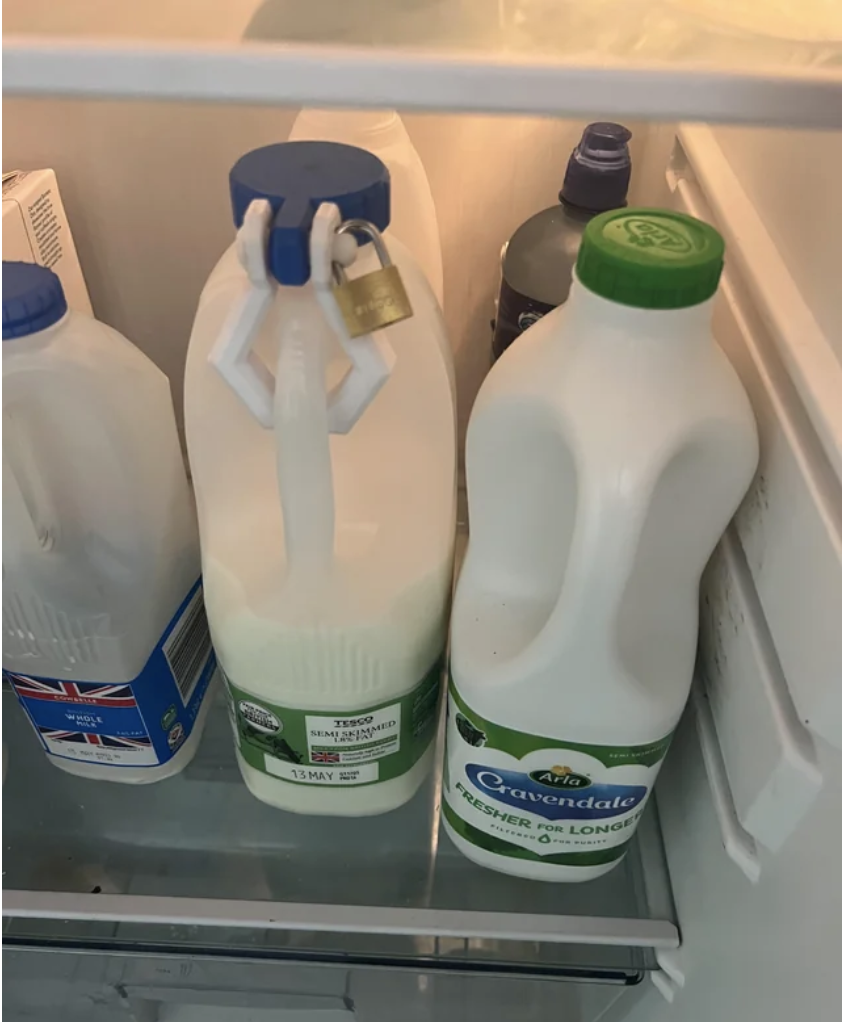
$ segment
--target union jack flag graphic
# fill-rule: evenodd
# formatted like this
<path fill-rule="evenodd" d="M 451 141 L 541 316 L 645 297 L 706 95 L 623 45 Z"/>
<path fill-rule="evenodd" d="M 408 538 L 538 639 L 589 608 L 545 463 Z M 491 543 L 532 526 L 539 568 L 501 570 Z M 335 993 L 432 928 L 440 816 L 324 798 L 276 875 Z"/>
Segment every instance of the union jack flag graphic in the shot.
<path fill-rule="evenodd" d="M 80 745 L 92 745 L 124 751 L 135 751 L 145 752 L 151 749 L 151 741 L 148 736 L 143 736 L 128 738 L 101 735 L 85 732 L 75 732 L 57 729 L 52 729 L 38 726 L 38 730 L 43 738 L 51 742 L 59 742 Z"/>
<path fill-rule="evenodd" d="M 41 680 L 10 672 L 5 672 L 19 696 L 24 698 L 109 707 L 135 707 L 137 704 L 130 685 L 124 684 L 107 684 L 83 682 L 68 682 L 57 680 Z"/>
<path fill-rule="evenodd" d="M 311 761 L 314 763 L 340 763 L 340 754 L 332 752 L 313 752 L 311 755 Z"/>

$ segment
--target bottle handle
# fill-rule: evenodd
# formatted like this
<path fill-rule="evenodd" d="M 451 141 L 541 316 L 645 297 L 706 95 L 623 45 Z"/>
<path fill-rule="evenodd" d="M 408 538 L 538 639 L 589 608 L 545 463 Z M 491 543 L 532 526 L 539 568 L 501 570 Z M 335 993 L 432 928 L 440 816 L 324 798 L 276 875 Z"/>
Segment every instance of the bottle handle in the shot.
<path fill-rule="evenodd" d="M 270 371 L 252 349 L 258 333 L 278 289 L 267 268 L 267 245 L 273 214 L 271 204 L 263 198 L 250 202 L 237 236 L 237 255 L 247 278 L 245 289 L 234 305 L 209 356 L 209 360 L 263 428 L 273 428 L 275 379 Z M 328 428 L 331 433 L 348 433 L 386 382 L 395 364 L 395 354 L 384 336 L 369 334 L 356 339 L 350 338 L 333 294 L 333 264 L 339 258 L 345 263 L 353 262 L 356 248 L 335 233 L 341 222 L 339 210 L 333 203 L 322 203 L 314 216 L 310 239 L 311 278 L 317 301 L 332 331 L 351 362 L 350 369 L 328 395 Z"/>
<path fill-rule="evenodd" d="M 47 367 L 19 371 L 3 382 L 9 391 L 14 378 L 39 377 L 27 386 L 43 386 L 43 377 L 56 376 L 65 396 L 72 397 L 77 427 L 86 431 L 76 448 L 85 452 L 74 479 L 81 492 L 90 476 L 109 480 L 120 503 L 107 518 L 123 536 L 131 536 L 131 547 L 116 543 L 104 516 L 100 526 L 77 520 L 72 513 L 64 514 L 63 506 L 74 506 L 60 500 L 40 467 L 39 453 L 24 422 L 17 426 L 6 415 L 6 426 L 13 425 L 4 438 L 3 481 L 9 492 L 4 495 L 4 541 L 8 536 L 10 550 L 19 555 L 46 554 L 75 565 L 75 586 L 78 605 L 102 603 L 102 585 L 97 579 L 114 579 L 118 573 L 137 582 L 138 572 L 151 567 L 144 552 L 147 548 L 144 516 L 139 517 L 135 498 L 135 458 L 121 456 L 119 448 L 132 449 L 133 443 L 113 398 L 102 384 L 94 386 L 88 372 L 66 372 Z M 7 410 L 21 397 L 6 396 Z"/>
<path fill-rule="evenodd" d="M 37 467 L 30 444 L 24 432 L 12 427 L 11 418 L 5 414 L 4 437 L 10 439 L 13 432 L 14 438 L 9 446 L 4 443 L 2 474 L 3 481 L 4 547 L 5 551 L 20 556 L 39 554 L 50 551 L 56 542 L 58 530 L 54 507 L 47 487 Z M 21 444 L 25 447 L 24 451 L 20 450 Z"/>
<path fill-rule="evenodd" d="M 617 484 L 606 486 L 606 474 L 591 471 L 585 467 L 578 481 L 580 493 L 568 560 L 557 601 L 545 625 L 531 646 L 538 644 L 538 652 L 546 649 L 549 656 L 553 656 L 559 644 L 559 635 L 576 635 L 599 655 L 612 656 L 614 629 L 627 583 L 633 568 L 638 541 L 644 527 L 656 478 L 652 472 L 627 481 L 623 497 Z M 595 458 L 584 457 L 584 464 L 600 464 L 600 451 Z"/>

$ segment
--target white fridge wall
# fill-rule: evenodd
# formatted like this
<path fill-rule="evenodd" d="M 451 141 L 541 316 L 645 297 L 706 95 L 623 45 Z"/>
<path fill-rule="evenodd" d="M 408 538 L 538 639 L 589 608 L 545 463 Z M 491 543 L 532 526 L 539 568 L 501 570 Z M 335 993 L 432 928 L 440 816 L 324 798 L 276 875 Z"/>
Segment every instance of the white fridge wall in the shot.
<path fill-rule="evenodd" d="M 246 150 L 286 139 L 296 109 L 168 103 L 18 99 L 4 101 L 4 168 L 55 168 L 96 315 L 128 336 L 170 376 L 180 416 L 185 350 L 199 294 L 208 274 L 233 237 L 227 180 L 230 167 Z M 583 122 L 530 118 L 407 114 L 404 121 L 428 173 L 438 213 L 443 252 L 446 320 L 456 359 L 461 439 L 476 392 L 488 370 L 494 297 L 498 284 L 498 261 L 501 245 L 526 217 L 556 202 L 569 154 L 579 138 Z M 647 131 L 632 123 L 634 168 Z"/>
<path fill-rule="evenodd" d="M 782 131 L 726 128 L 715 129 L 715 137 L 747 192 L 752 195 L 757 212 L 764 221 L 800 291 L 841 363 L 842 304 L 841 299 L 842 263 L 841 231 L 842 211 L 842 153 L 840 133 Z"/>
<path fill-rule="evenodd" d="M 664 769 L 658 799 L 683 944 L 676 956 L 687 980 L 670 1005 L 654 989 L 625 1017 L 624 1022 L 821 1022 L 840 1016 L 841 784 L 841 756 L 827 745 L 818 751 L 825 787 L 798 831 L 775 856 L 760 849 L 761 877 L 754 886 L 725 853 L 692 720 L 687 719 L 680 729 Z"/>
<path fill-rule="evenodd" d="M 813 606 L 823 608 L 835 602 L 830 580 L 818 570 L 788 587 L 788 576 L 778 581 L 779 604 L 791 607 L 788 615 L 770 613 L 763 586 L 779 556 L 791 544 L 805 542 L 811 523 L 809 508 L 834 503 L 836 486 L 840 521 L 840 483 L 808 435 L 808 420 L 799 426 L 793 407 L 774 401 L 769 408 L 757 404 L 762 452 L 760 474 L 769 473 L 768 497 L 754 505 L 755 525 L 744 511 L 727 544 L 738 556 L 705 578 L 723 594 L 739 583 L 756 612 L 754 640 L 744 661 L 736 652 L 751 630 L 750 618 L 726 622 L 738 637 L 734 643 L 703 644 L 702 668 L 712 674 L 709 704 L 716 715 L 727 795 L 741 816 L 741 785 L 770 767 L 772 798 L 783 800 L 784 812 L 771 803 L 763 826 L 749 815 L 744 825 L 757 831 L 755 841 L 736 818 L 726 822 L 756 860 L 759 883 L 752 883 L 722 844 L 724 820 L 716 811 L 692 713 L 687 713 L 657 784 L 658 803 L 683 944 L 669 959 L 686 980 L 670 1005 L 653 989 L 623 1017 L 624 1022 L 791 1022 L 795 1019 L 830 1019 L 840 1014 L 841 793 L 841 754 L 822 719 L 795 714 L 790 697 L 801 707 L 801 682 L 823 662 L 824 644 L 841 645 L 837 625 L 801 650 L 801 661 L 790 656 L 790 621 L 807 631 Z M 802 297 L 840 361 L 841 136 L 754 130 L 743 132 L 719 129 L 710 133 L 765 226 Z M 656 130 L 644 161 L 649 169 L 647 201 L 682 207 L 683 191 L 671 195 L 663 172 L 675 144 L 674 128 Z M 777 741 L 796 731 L 821 780 L 812 798 L 777 782 L 776 770 L 796 770 L 795 747 L 783 743 L 781 761 L 765 765 Z M 831 577 L 840 575 L 840 531 L 824 533 Z M 726 319 L 735 307 L 722 296 L 719 315 L 729 355 L 736 359 L 735 339 Z M 789 475 L 788 444 L 808 460 L 808 473 Z M 822 672 L 832 706 L 839 697 L 840 668 Z M 743 321 L 744 334 L 763 344 L 765 330 L 751 316 Z M 736 712 L 754 702 L 761 711 L 743 721 L 744 733 L 736 734 Z M 788 499 L 792 540 L 781 530 L 779 514 Z M 704 194 L 715 184 L 701 165 L 695 169 Z M 767 554 L 762 563 L 744 554 L 767 542 Z M 744 376 L 753 401 L 763 400 L 764 385 L 753 386 Z M 729 647 L 741 663 L 717 663 Z M 741 373 L 753 372 L 747 357 L 738 359 Z M 734 295 L 742 296 L 740 279 L 730 278 Z M 773 493 L 788 478 L 790 490 Z M 725 704 L 733 715 L 718 720 Z"/>

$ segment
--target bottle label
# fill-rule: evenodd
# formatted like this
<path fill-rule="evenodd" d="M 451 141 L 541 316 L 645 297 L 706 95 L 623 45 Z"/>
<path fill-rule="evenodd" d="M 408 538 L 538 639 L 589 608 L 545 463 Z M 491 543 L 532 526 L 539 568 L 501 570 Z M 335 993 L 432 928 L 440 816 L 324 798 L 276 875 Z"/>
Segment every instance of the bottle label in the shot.
<path fill-rule="evenodd" d="M 502 276 L 497 312 L 494 327 L 492 347 L 494 359 L 498 359 L 517 337 L 556 306 L 533 299 L 513 289 Z"/>
<path fill-rule="evenodd" d="M 281 705 L 256 696 L 226 680 L 230 713 L 236 743 L 243 758 L 254 769 L 292 783 L 335 787 L 358 786 L 386 781 L 400 776 L 410 770 L 428 748 L 435 734 L 443 665 L 440 659 L 413 690 L 400 699 L 382 703 L 350 713 L 303 710 Z"/>
<path fill-rule="evenodd" d="M 107 766 L 124 767 L 155 767 L 170 761 L 188 738 L 216 667 L 203 600 L 201 580 L 197 581 L 185 597 L 138 676 L 133 681 L 109 683 L 51 679 L 3 670 L 3 676 L 12 685 L 47 753 L 52 756 Z"/>
<path fill-rule="evenodd" d="M 471 710 L 460 696 L 452 679 L 449 684 L 443 812 L 452 829 L 467 841 L 483 849 L 506 857 L 570 866 L 592 866 L 621 859 L 634 831 L 671 740 L 671 734 L 651 744 L 624 747 L 579 744 L 535 736 L 495 724 Z"/>

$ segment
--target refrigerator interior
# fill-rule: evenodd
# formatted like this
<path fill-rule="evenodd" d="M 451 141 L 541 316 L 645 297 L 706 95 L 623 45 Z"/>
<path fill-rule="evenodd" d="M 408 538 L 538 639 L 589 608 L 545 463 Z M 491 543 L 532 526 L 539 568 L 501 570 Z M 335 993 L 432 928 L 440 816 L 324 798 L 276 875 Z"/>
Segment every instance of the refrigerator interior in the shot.
<path fill-rule="evenodd" d="M 700 659 L 694 697 L 657 784 L 657 810 L 625 864 L 596 882 L 560 890 L 470 869 L 437 830 L 438 779 L 408 806 L 366 830 L 277 814 L 251 799 L 239 781 L 223 708 L 216 708 L 196 760 L 180 779 L 129 793 L 60 775 L 42 757 L 14 705 L 3 716 L 10 759 L 6 795 L 4 884 L 18 906 L 31 891 L 32 916 L 5 919 L 6 1008 L 12 1018 L 87 1020 L 341 1022 L 342 1018 L 429 1020 L 561 1019 L 567 1022 L 656 1022 L 833 1017 L 840 845 L 840 570 L 841 134 L 627 122 L 633 132 L 631 204 L 672 206 L 711 220 L 728 238 L 728 273 L 715 320 L 716 335 L 739 371 L 759 419 L 763 455 L 757 479 L 703 579 Z M 54 168 L 96 315 L 128 336 L 169 375 L 179 415 L 185 351 L 201 285 L 233 236 L 227 192 L 227 171 L 242 152 L 286 137 L 297 110 L 268 106 L 14 98 L 4 101 L 4 169 Z M 566 161 L 584 122 L 531 117 L 407 113 L 403 117 L 431 181 L 442 238 L 446 320 L 456 362 L 460 447 L 473 400 L 487 370 L 501 245 L 526 216 L 555 203 Z M 169 898 L 307 903 L 312 914 L 292 928 L 247 926 L 235 916 L 165 919 Z M 390 933 L 378 913 L 398 907 L 460 914 L 482 909 L 502 916 L 480 936 Z M 74 918 L 73 902 L 50 893 L 154 896 L 159 919 Z M 320 912 L 329 920 L 340 904 L 376 921 L 371 932 L 310 928 Z"/>

